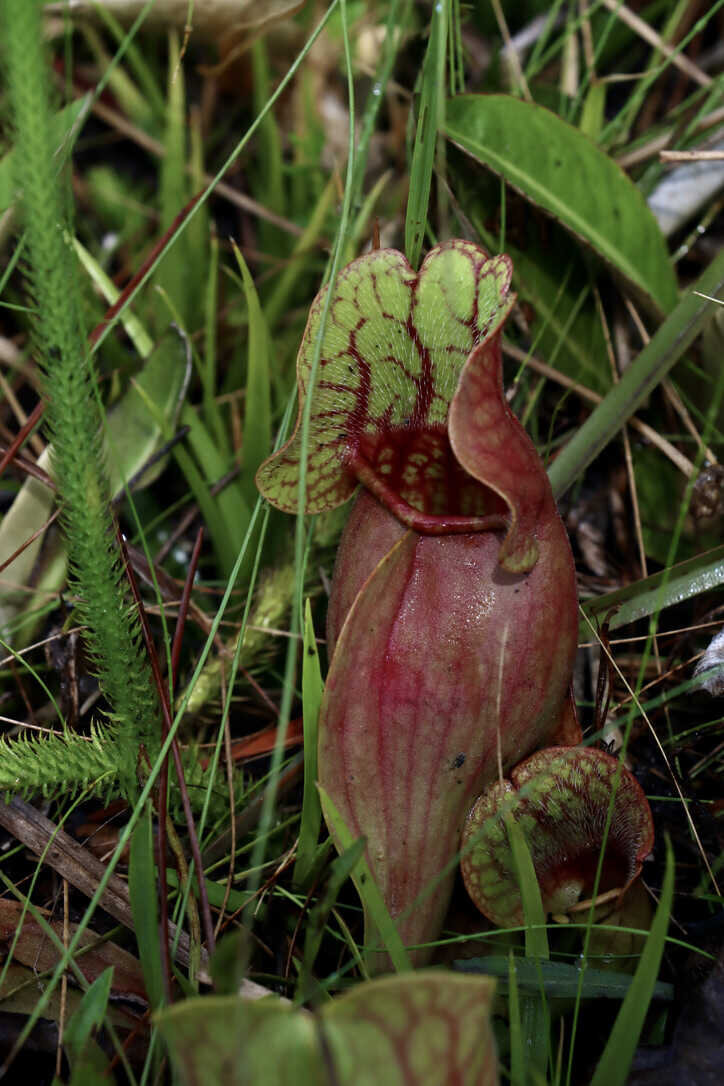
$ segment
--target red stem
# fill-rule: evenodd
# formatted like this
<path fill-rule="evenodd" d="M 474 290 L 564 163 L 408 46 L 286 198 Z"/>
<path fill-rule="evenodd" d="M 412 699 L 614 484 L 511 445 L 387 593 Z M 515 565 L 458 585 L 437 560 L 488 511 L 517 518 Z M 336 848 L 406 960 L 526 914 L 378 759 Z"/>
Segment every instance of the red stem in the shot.
<path fill-rule="evenodd" d="M 30 435 L 42 417 L 45 408 L 45 404 L 43 400 L 39 400 L 35 407 L 18 433 L 0 459 L 0 474 L 10 462 L 11 463 L 16 454 Z"/>

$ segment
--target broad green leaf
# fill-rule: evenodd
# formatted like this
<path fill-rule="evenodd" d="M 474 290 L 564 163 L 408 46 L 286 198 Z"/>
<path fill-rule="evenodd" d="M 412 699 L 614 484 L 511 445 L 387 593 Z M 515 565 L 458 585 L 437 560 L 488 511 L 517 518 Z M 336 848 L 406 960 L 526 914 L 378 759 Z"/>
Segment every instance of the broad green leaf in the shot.
<path fill-rule="evenodd" d="M 175 329 L 171 329 L 160 341 L 157 347 L 119 402 L 107 412 L 104 428 L 109 480 L 112 496 L 120 494 L 125 484 L 133 480 L 135 486 L 146 486 L 155 480 L 166 462 L 156 463 L 138 479 L 138 473 L 145 462 L 151 458 L 161 446 L 166 435 L 173 432 L 183 404 L 191 373 L 185 342 Z"/>
<path fill-rule="evenodd" d="M 625 1086 L 633 1057 L 655 987 L 665 944 L 672 906 L 674 885 L 674 859 L 671 844 L 667 841 L 666 866 L 661 894 L 649 936 L 638 966 L 592 1080 L 591 1086 Z"/>
<path fill-rule="evenodd" d="M 489 259 L 478 246 L 455 240 L 431 250 L 417 275 L 400 252 L 379 249 L 349 264 L 337 278 L 325 332 L 310 420 L 307 467 L 306 512 L 322 512 L 345 502 L 358 486 L 353 461 L 370 465 L 380 480 L 387 469 L 376 459 L 385 457 L 385 435 L 442 428 L 463 366 L 473 348 L 495 332 L 508 313 L 513 300 L 508 294 L 511 269 L 506 256 Z M 257 476 L 258 487 L 269 501 L 286 512 L 296 513 L 301 445 L 301 425 L 314 347 L 326 297 L 326 287 L 315 298 L 297 361 L 300 408 L 297 426 L 288 444 L 262 465 Z M 401 497 L 415 505 L 412 483 Z"/>
<path fill-rule="evenodd" d="M 587 244 L 657 311 L 666 314 L 675 306 L 677 295 L 676 280 L 662 233 L 642 195 L 619 166 L 582 133 L 542 107 L 504 95 L 462 95 L 447 101 L 445 134 L 463 150 L 504 178 L 513 188 L 554 217 Z"/>
<path fill-rule="evenodd" d="M 639 581 L 632 585 L 585 602 L 582 607 L 583 614 L 591 619 L 595 628 L 596 620 L 609 616 L 608 629 L 614 630 L 648 616 L 704 592 L 720 587 L 724 582 L 724 545 Z M 590 641 L 592 634 L 591 626 L 584 616 L 579 627 L 579 641 Z"/>
<path fill-rule="evenodd" d="M 575 999 L 580 993 L 583 999 L 623 999 L 631 988 L 632 978 L 629 974 L 587 967 L 581 978 L 581 970 L 575 965 L 562 962 L 516 957 L 515 961 L 517 986 L 520 992 L 538 992 L 542 986 L 549 999 Z M 499 992 L 504 995 L 509 977 L 509 958 L 498 954 L 485 957 L 461 960 L 454 963 L 455 970 L 465 973 L 481 973 L 499 978 Z M 674 985 L 669 983 L 659 982 L 654 989 L 654 998 L 672 1002 L 674 996 Z"/>
<path fill-rule="evenodd" d="M 616 759 L 594 748 L 550 747 L 531 756 L 513 769 L 508 780 L 491 785 L 479 798 L 470 815 L 463 834 L 462 872 L 466 887 L 477 907 L 493 922 L 503 927 L 522 922 L 524 915 L 514 856 L 505 831 L 505 818 L 512 815 L 525 836 L 540 887 L 545 912 L 563 913 L 592 890 L 609 809 L 613 811 L 608 829 L 600 892 L 617 888 L 624 891 L 640 872 L 642 862 L 653 846 L 653 824 L 650 809 L 638 782 Z"/>
<path fill-rule="evenodd" d="M 51 141 L 56 147 L 61 147 L 71 135 L 75 138 L 74 128 L 87 107 L 90 96 L 86 95 L 81 98 L 69 104 L 53 116 L 51 128 Z M 14 154 L 12 149 L 0 160 L 0 215 L 13 203 L 15 196 L 15 184 L 13 160 Z"/>
<path fill-rule="evenodd" d="M 180 1082 L 187 1086 L 202 1082 L 207 1086 L 324 1086 L 422 1086 L 431 1082 L 453 1086 L 496 1086 L 497 1063 L 489 1016 L 495 981 L 485 977 L 463 977 L 452 973 L 423 971 L 403 977 L 390 977 L 364 983 L 324 1005 L 316 1016 L 273 998 L 248 1003 L 236 997 L 209 997 L 181 1002 L 157 1016 L 158 1028 L 168 1044 Z"/>
<path fill-rule="evenodd" d="M 316 852 L 321 820 L 321 807 L 317 790 L 317 723 L 324 689 L 310 603 L 307 599 L 305 610 L 302 681 L 302 694 L 304 741 L 304 790 L 297 856 L 294 871 L 294 884 L 304 887 L 310 874 Z"/>

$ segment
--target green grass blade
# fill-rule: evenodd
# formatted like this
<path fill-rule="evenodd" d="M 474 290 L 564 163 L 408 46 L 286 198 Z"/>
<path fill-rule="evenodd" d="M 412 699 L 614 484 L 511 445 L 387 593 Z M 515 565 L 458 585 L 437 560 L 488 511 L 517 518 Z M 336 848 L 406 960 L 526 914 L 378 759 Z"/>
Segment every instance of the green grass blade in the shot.
<path fill-rule="evenodd" d="M 343 249 L 350 218 L 351 179 L 353 175 L 355 150 L 354 107 L 354 87 L 350 41 L 347 20 L 346 0 L 340 0 L 340 11 L 343 35 L 349 109 L 348 155 L 344 197 L 329 272 L 329 286 L 320 316 L 319 332 L 313 349 L 308 387 L 308 396 L 300 422 L 302 453 L 299 473 L 298 510 L 304 510 L 306 502 L 307 455 L 309 440 L 312 394 L 320 365 L 323 338 L 337 275 L 340 269 Z M 276 784 L 281 767 L 282 749 L 290 716 L 295 687 L 295 677 L 298 648 L 294 636 L 302 627 L 301 596 L 308 542 L 304 516 L 300 514 L 297 518 L 294 543 L 295 588 L 290 626 L 291 635 L 284 668 L 284 679 L 278 719 L 277 742 L 272 756 L 270 773 L 271 785 L 265 791 L 259 826 L 259 836 L 251 857 L 251 867 L 258 869 L 262 862 L 266 846 L 262 836 L 271 825 L 276 797 Z M 255 889 L 255 877 L 250 880 L 250 888 Z M 337 4 L 333 3 L 327 11 L 332 11 Z M 289 418 L 290 410 L 285 418 L 285 428 Z"/>
<path fill-rule="evenodd" d="M 546 960 L 550 957 L 544 911 L 540 890 L 531 855 L 522 830 L 512 815 L 508 814 L 505 818 L 513 859 L 520 889 L 526 927 L 525 940 L 526 957 Z"/>
<path fill-rule="evenodd" d="M 532 859 L 522 828 L 509 813 L 505 819 L 514 863 L 520 889 L 525 923 L 525 945 L 526 957 L 537 964 L 548 960 L 550 955 L 541 894 Z M 539 980 L 539 991 L 534 994 L 523 994 L 520 999 L 520 1024 L 522 1040 L 522 1048 L 526 1054 L 526 1062 L 534 1069 L 545 1075 L 549 1038 L 549 1017 L 541 974 Z"/>
<path fill-rule="evenodd" d="M 79 1058 L 86 1043 L 90 1038 L 92 1030 L 102 1025 L 108 1003 L 113 975 L 113 967 L 109 966 L 98 976 L 85 993 L 76 1011 L 68 1021 L 63 1032 L 63 1044 L 72 1050 L 75 1060 Z"/>
<path fill-rule="evenodd" d="M 134 932 L 138 946 L 145 984 L 151 1008 L 158 1009 L 163 1002 L 164 990 L 159 951 L 159 923 L 156 887 L 151 813 L 150 806 L 146 805 L 131 838 L 129 873 L 129 894 L 134 923 Z"/>
<path fill-rule="evenodd" d="M 146 4 L 146 10 L 141 10 L 132 27 L 126 33 L 105 5 L 98 4 L 96 10 L 99 17 L 115 41 L 119 50 L 126 54 L 128 69 L 138 83 L 140 91 L 151 108 L 156 118 L 163 118 L 165 111 L 165 99 L 154 73 L 146 59 L 143 51 L 134 40 L 135 33 L 152 9 L 154 0 Z"/>
<path fill-rule="evenodd" d="M 215 399 L 217 384 L 217 336 L 218 300 L 219 242 L 215 233 L 211 235 L 208 265 L 208 277 L 204 305 L 204 338 L 203 361 L 200 374 L 201 379 L 204 417 L 207 428 L 213 433 L 219 448 L 225 456 L 231 456 L 231 447 L 220 409 Z"/>
<path fill-rule="evenodd" d="M 403 40 L 410 14 L 411 0 L 391 0 L 385 26 L 385 33 L 380 56 L 369 95 L 360 122 L 360 128 L 357 146 L 356 162 L 352 184 L 351 204 L 353 212 L 359 208 L 362 198 L 368 150 L 381 105 L 385 98 L 388 83 L 392 74 L 399 44 Z M 353 254 L 346 257 L 348 261 L 352 259 Z"/>
<path fill-rule="evenodd" d="M 183 71 L 179 63 L 179 41 L 176 32 L 170 31 L 169 35 L 167 105 L 166 127 L 164 137 L 165 152 L 161 166 L 160 189 L 160 228 L 162 233 L 169 228 L 190 197 L 189 187 L 185 171 L 187 154 L 185 95 Z M 197 284 L 195 272 L 200 269 L 199 261 L 190 244 L 190 222 L 180 238 L 175 252 L 166 254 L 156 272 L 155 283 L 165 291 L 180 316 L 184 327 L 188 330 L 193 328 L 201 280 Z M 167 318 L 162 301 L 152 294 L 155 317 L 165 322 Z"/>
<path fill-rule="evenodd" d="M 444 109 L 445 63 L 447 36 L 447 2 L 433 4 L 428 45 L 422 71 L 419 110 L 410 173 L 409 192 L 405 224 L 405 255 L 414 269 L 418 267 L 426 228 L 431 181 L 440 124 L 440 110 Z"/>
<path fill-rule="evenodd" d="M 548 472 L 554 494 L 560 498 L 614 437 L 687 349 L 714 313 L 714 303 L 698 295 L 718 296 L 724 289 L 724 251 L 719 253 L 705 271 L 673 310 L 627 370 L 617 385 L 613 387 L 550 466 Z"/>
<path fill-rule="evenodd" d="M 255 483 L 255 477 L 258 467 L 271 451 L 270 339 L 269 331 L 253 280 L 242 254 L 236 245 L 232 242 L 234 252 L 242 277 L 246 299 L 248 316 L 248 352 L 244 415 L 243 454 L 243 471 L 240 483 L 242 491 L 249 506 L 253 505 L 258 495 Z"/>
<path fill-rule="evenodd" d="M 520 1003 L 517 980 L 517 965 L 515 957 L 511 949 L 507 962 L 509 991 L 508 1006 L 510 1051 L 510 1077 L 512 1086 L 526 1086 L 527 1077 L 526 1072 L 526 1065 L 527 1055 L 523 1038 Z"/>
<path fill-rule="evenodd" d="M 195 216 L 201 213 L 218 183 L 249 142 L 262 123 L 267 114 L 291 82 L 334 12 L 338 7 L 340 0 L 331 0 L 329 6 L 314 28 L 309 37 L 264 107 L 221 165 L 208 185 L 185 217 L 183 221 L 155 255 L 143 274 L 128 293 L 121 308 L 105 326 L 102 332 L 94 343 L 90 354 L 96 354 L 124 310 L 133 300 L 156 270 L 160 262 L 177 242 L 181 234 Z"/>
<path fill-rule="evenodd" d="M 253 178 L 254 184 L 254 194 L 267 207 L 281 216 L 287 213 L 284 182 L 284 165 L 282 137 L 274 112 L 270 111 L 266 115 L 259 131 L 258 150 Z M 261 37 L 252 44 L 251 53 L 254 107 L 256 112 L 260 112 L 269 96 L 271 84 L 271 77 L 267 42 Z M 287 238 L 278 228 L 263 220 L 259 225 L 261 250 L 277 256 L 285 254 Z"/>
<path fill-rule="evenodd" d="M 225 537 L 223 561 L 224 576 L 228 576 L 251 518 L 251 510 L 244 497 L 238 481 L 233 479 L 214 498 L 209 495 L 216 510 L 213 519 L 216 523 L 215 537 L 221 540 Z M 229 471 L 230 464 L 224 460 L 212 436 L 206 428 L 199 415 L 189 404 L 184 404 L 180 418 L 181 424 L 189 427 L 188 440 L 200 469 L 205 488 L 214 484 Z"/>
<path fill-rule="evenodd" d="M 407 952 L 387 908 L 366 861 L 362 855 L 351 874 L 361 899 L 388 953 L 394 967 L 398 973 L 410 971 L 412 966 Z M 354 840 L 333 802 L 321 785 L 317 785 L 325 818 L 333 831 L 339 850 L 344 853 L 352 847 Z"/>
<path fill-rule="evenodd" d="M 72 245 L 83 268 L 109 305 L 114 305 L 120 296 L 120 292 L 116 286 L 94 257 L 77 238 L 72 238 Z M 140 357 L 145 358 L 149 356 L 153 349 L 153 341 L 142 323 L 129 308 L 124 313 L 121 319 L 124 329 L 134 345 Z"/>
<path fill-rule="evenodd" d="M 666 865 L 662 890 L 650 933 L 630 987 L 620 1009 L 604 1051 L 597 1066 L 590 1086 L 625 1086 L 635 1050 L 639 1040 L 656 982 L 666 939 L 673 898 L 674 882 L 674 860 L 671 844 L 667 841 Z"/>
<path fill-rule="evenodd" d="M 264 306 L 264 314 L 269 328 L 274 328 L 287 307 L 291 296 L 297 285 L 300 275 L 304 274 L 307 264 L 316 256 L 316 244 L 321 236 L 329 213 L 337 196 L 337 182 L 333 176 L 326 185 L 317 202 L 306 227 L 295 245 L 289 260 L 281 273 Z"/>
<path fill-rule="evenodd" d="M 334 908 L 343 885 L 353 873 L 363 855 L 366 846 L 364 838 L 360 838 L 341 854 L 334 859 L 330 865 L 323 891 L 317 903 L 310 912 L 306 929 L 302 968 L 297 991 L 297 999 L 301 1002 L 307 1000 L 310 996 L 308 985 L 312 969 L 320 947 L 328 915 Z"/>
<path fill-rule="evenodd" d="M 298 847 L 293 879 L 295 886 L 305 886 L 311 872 L 316 853 L 321 821 L 321 807 L 316 786 L 317 774 L 317 729 L 318 717 L 324 689 L 309 599 L 306 603 L 303 654 L 302 689 L 304 741 L 304 793 Z"/>

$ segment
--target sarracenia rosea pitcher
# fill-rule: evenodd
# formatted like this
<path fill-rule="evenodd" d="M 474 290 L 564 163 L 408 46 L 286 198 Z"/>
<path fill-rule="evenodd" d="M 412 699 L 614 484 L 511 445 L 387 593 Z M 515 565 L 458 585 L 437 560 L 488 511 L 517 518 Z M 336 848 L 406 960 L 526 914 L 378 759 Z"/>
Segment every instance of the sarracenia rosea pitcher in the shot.
<path fill-rule="evenodd" d="M 463 824 L 478 794 L 531 753 L 547 744 L 568 745 L 579 739 L 569 688 L 577 631 L 575 576 L 571 550 L 540 458 L 502 395 L 500 329 L 512 306 L 510 261 L 504 254 L 491 258 L 477 245 L 457 240 L 433 248 L 416 274 L 399 251 L 377 249 L 343 269 L 334 286 L 312 400 L 307 455 L 306 512 L 322 512 L 344 502 L 362 484 L 340 543 L 329 604 L 327 632 L 331 663 L 319 723 L 319 779 L 353 836 L 366 836 L 368 864 L 406 945 L 424 944 L 439 934 L 449 900 Z M 299 421 L 293 437 L 257 473 L 260 491 L 278 508 L 296 513 L 302 430 Z M 325 295 L 323 290 L 313 305 L 298 359 L 300 419 L 308 389 L 311 361 Z"/>

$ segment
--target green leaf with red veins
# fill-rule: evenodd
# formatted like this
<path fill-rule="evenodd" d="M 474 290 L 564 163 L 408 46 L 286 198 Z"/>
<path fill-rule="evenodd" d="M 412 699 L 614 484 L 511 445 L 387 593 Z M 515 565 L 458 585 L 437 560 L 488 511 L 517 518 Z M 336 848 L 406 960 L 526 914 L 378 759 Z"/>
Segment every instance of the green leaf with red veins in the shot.
<path fill-rule="evenodd" d="M 422 1086 L 432 1081 L 443 1086 L 494 1086 L 498 1083 L 496 1050 L 489 1019 L 495 983 L 490 977 L 471 977 L 442 972 L 423 972 L 364 983 L 325 1004 L 316 1016 L 272 996 L 253 1003 L 234 996 L 184 1000 L 155 1018 L 169 1049 L 180 1082 L 188 1086 L 325 1086 L 332 1082 L 342 1086 Z"/>
<path fill-rule="evenodd" d="M 489 1018 L 495 983 L 490 977 L 477 977 L 478 984 L 469 987 L 465 982 L 471 978 L 448 973 L 423 971 L 401 977 L 389 977 L 363 984 L 325 1006 L 321 1014 L 322 1028 L 329 1044 L 339 1083 L 345 1086 L 419 1086 L 433 1082 L 451 1086 L 495 1086 L 498 1082 L 495 1046 Z"/>
<path fill-rule="evenodd" d="M 593 748 L 543 749 L 516 767 L 508 780 L 491 785 L 479 798 L 469 816 L 463 835 L 461 867 L 467 890 L 480 911 L 500 927 L 523 923 L 522 907 L 502 811 L 508 808 L 524 831 L 540 885 L 545 911 L 562 913 L 592 891 L 608 810 L 612 807 L 599 893 L 618 888 L 623 892 L 640 873 L 643 860 L 653 847 L 653 825 L 650 807 L 637 781 L 616 759 Z"/>
<path fill-rule="evenodd" d="M 506 255 L 490 258 L 478 245 L 455 239 L 431 250 L 417 275 L 399 251 L 376 250 L 352 262 L 338 275 L 324 333 L 311 410 L 308 448 L 306 513 L 328 510 L 350 498 L 360 480 L 408 519 L 447 512 L 449 476 L 458 482 L 463 474 L 450 454 L 445 427 L 450 404 L 464 364 L 471 351 L 499 328 L 515 300 L 508 294 L 512 268 Z M 286 512 L 296 513 L 301 445 L 301 420 L 326 291 L 325 287 L 313 303 L 297 361 L 299 416 L 294 434 L 286 445 L 260 467 L 257 477 L 258 488 L 270 502 Z M 456 509 L 469 531 L 472 518 L 498 509 L 479 508 L 480 486 L 469 487 Z"/>

